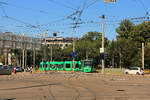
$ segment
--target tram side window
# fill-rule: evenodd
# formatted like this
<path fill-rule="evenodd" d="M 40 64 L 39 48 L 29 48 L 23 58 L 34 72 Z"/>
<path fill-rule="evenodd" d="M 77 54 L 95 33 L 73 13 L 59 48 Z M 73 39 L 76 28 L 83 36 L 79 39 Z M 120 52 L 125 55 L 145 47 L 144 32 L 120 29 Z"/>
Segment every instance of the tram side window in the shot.
<path fill-rule="evenodd" d="M 49 67 L 52 68 L 52 65 L 50 63 Z"/>
<path fill-rule="evenodd" d="M 62 68 L 64 66 L 61 64 L 57 66 L 60 68 Z"/>
<path fill-rule="evenodd" d="M 43 68 L 46 68 L 46 64 L 45 65 L 44 63 Z"/>
<path fill-rule="evenodd" d="M 48 65 L 47 63 L 45 69 L 46 67 L 47 69 Z"/>
<path fill-rule="evenodd" d="M 40 68 L 43 68 L 42 64 L 40 64 Z"/>
<path fill-rule="evenodd" d="M 55 68 L 55 65 L 51 65 L 51 68 Z"/>
<path fill-rule="evenodd" d="M 55 66 L 56 69 L 58 66 L 58 64 L 53 65 Z"/>
<path fill-rule="evenodd" d="M 44 68 L 48 68 L 49 64 L 44 64 Z"/>
<path fill-rule="evenodd" d="M 70 64 L 66 64 L 66 68 L 70 68 L 71 67 Z"/>
<path fill-rule="evenodd" d="M 76 64 L 76 68 L 79 68 L 79 64 Z"/>

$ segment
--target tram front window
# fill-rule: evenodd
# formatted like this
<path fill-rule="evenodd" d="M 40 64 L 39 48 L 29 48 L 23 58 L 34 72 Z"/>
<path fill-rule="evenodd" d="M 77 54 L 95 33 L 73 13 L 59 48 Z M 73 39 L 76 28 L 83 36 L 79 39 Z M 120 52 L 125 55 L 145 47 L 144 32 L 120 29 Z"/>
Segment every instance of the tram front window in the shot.
<path fill-rule="evenodd" d="M 90 67 L 92 66 L 91 62 L 86 62 L 85 61 L 84 66 L 89 67 Z"/>

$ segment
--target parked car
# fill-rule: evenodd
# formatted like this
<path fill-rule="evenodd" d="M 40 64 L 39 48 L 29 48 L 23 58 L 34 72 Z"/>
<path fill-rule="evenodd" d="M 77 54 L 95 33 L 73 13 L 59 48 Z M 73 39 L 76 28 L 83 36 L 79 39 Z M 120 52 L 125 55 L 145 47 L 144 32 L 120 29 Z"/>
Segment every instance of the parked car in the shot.
<path fill-rule="evenodd" d="M 11 70 L 6 66 L 4 66 L 0 65 L 0 75 L 11 75 Z"/>
<path fill-rule="evenodd" d="M 25 70 L 21 67 L 17 67 L 13 68 L 16 69 L 16 72 L 23 72 Z"/>
<path fill-rule="evenodd" d="M 143 75 L 145 74 L 143 68 L 137 67 L 132 67 L 130 68 L 125 70 L 125 74 L 130 74 Z"/>
<path fill-rule="evenodd" d="M 14 70 L 14 66 L 12 65 L 8 65 L 7 67 L 12 73 Z"/>
<path fill-rule="evenodd" d="M 0 66 L 2 66 L 4 64 L 0 62 Z"/>

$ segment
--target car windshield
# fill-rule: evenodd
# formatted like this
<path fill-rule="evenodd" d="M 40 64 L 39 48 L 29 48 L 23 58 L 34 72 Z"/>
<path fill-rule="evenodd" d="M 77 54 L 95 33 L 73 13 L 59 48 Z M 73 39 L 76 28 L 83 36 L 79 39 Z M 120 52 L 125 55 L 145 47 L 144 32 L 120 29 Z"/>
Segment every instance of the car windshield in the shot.
<path fill-rule="evenodd" d="M 132 67 L 134 68 L 130 68 L 130 70 L 138 70 L 138 68 Z"/>

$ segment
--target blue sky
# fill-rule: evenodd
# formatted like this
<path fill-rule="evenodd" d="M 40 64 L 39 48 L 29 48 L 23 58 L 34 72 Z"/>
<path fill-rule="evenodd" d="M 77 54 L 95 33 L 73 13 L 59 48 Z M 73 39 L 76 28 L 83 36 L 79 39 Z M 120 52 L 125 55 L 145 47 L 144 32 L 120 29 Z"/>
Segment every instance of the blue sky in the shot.
<path fill-rule="evenodd" d="M 120 22 L 124 19 L 146 16 L 146 12 L 149 12 L 150 8 L 149 3 L 150 5 L 150 0 L 119 0 L 115 3 L 113 3 L 105 4 L 103 0 L 0 0 L 0 31 L 3 32 L 8 31 L 12 31 L 19 34 L 23 33 L 30 36 L 38 37 L 37 34 L 40 33 L 44 33 L 48 28 L 49 34 L 48 32 L 48 36 L 52 36 L 53 32 L 59 32 L 58 36 L 70 37 L 72 36 L 81 37 L 89 31 L 96 31 L 100 32 L 102 31 L 101 24 L 102 20 L 98 17 L 104 14 L 106 15 L 105 26 L 105 36 L 110 40 L 115 39 L 117 34 L 115 30 L 119 25 Z M 69 19 L 67 19 L 67 17 L 78 9 L 81 10 L 85 4 L 86 5 L 90 4 L 95 1 L 98 1 L 87 8 L 83 10 L 83 12 L 81 16 L 81 21 L 86 23 L 81 25 L 80 26 L 80 27 L 74 30 L 70 27 L 72 27 L 71 23 L 73 23 L 73 20 Z M 37 26 L 37 28 L 31 28 L 32 25 Z M 93 22 L 95 23 L 90 23 Z"/>

